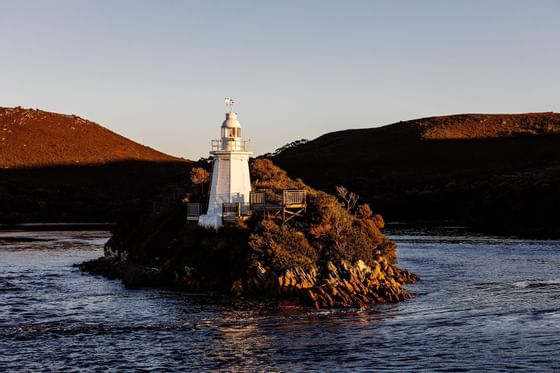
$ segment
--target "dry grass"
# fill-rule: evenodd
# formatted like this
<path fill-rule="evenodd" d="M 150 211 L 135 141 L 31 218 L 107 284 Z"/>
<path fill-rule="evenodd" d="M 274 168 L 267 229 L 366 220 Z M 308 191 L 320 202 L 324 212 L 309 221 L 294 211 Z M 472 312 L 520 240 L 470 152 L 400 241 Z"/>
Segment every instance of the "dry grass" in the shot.
<path fill-rule="evenodd" d="M 57 165 L 78 165 L 82 164 L 95 165 L 127 160 L 148 161 L 178 161 L 178 159 L 132 141 L 114 133 L 97 124 L 74 115 L 66 115 L 31 109 L 18 108 L 0 108 L 0 168 L 12 168 L 48 166 Z"/>

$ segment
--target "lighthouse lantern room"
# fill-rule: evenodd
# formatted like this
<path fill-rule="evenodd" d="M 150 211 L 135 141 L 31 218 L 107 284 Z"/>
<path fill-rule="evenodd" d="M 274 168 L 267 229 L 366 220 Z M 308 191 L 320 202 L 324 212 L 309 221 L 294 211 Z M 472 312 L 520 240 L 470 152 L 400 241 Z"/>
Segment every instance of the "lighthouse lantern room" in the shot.
<path fill-rule="evenodd" d="M 206 214 L 200 216 L 198 221 L 199 225 L 218 229 L 222 222 L 222 208 L 225 203 L 235 203 L 248 204 L 251 187 L 249 168 L 249 158 L 252 153 L 249 149 L 250 142 L 241 138 L 241 126 L 238 120 L 237 114 L 232 111 L 234 100 L 226 97 L 226 104 L 230 109 L 226 114 L 226 118 L 221 127 L 221 140 L 212 140 L 212 149 L 210 153 L 213 157 L 213 167 L 208 208 Z"/>

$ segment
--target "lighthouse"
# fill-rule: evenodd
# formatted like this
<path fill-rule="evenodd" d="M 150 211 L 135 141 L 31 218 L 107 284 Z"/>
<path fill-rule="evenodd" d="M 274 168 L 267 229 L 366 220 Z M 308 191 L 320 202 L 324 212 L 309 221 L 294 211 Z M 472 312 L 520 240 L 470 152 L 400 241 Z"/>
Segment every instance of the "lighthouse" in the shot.
<path fill-rule="evenodd" d="M 250 141 L 242 139 L 241 125 L 238 119 L 237 113 L 233 112 L 234 99 L 226 98 L 226 106 L 230 108 L 221 127 L 221 140 L 212 140 L 212 149 L 210 153 L 213 157 L 213 170 L 207 212 L 199 217 L 198 224 L 202 226 L 218 229 L 222 222 L 222 214 L 224 204 L 238 203 L 244 205 L 249 203 L 251 187 L 249 168 L 249 158 L 252 153 L 249 149 Z"/>

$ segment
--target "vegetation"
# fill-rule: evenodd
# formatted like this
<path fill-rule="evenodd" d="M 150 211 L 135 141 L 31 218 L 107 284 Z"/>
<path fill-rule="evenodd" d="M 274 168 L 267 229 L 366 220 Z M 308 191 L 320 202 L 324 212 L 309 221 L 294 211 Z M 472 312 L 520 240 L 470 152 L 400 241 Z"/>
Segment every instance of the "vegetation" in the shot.
<path fill-rule="evenodd" d="M 560 113 L 535 113 L 533 114 L 497 115 L 473 114 L 426 118 L 375 128 L 342 131 L 330 133 L 295 148 L 290 148 L 273 157 L 273 161 L 288 172 L 291 177 L 303 177 L 310 186 L 329 192 L 335 192 L 335 186 L 342 184 L 361 196 L 362 201 L 375 202 L 375 210 L 389 220 L 414 224 L 457 224 L 492 233 L 547 238 L 560 237 L 560 221 L 557 217 L 560 198 Z"/>
<path fill-rule="evenodd" d="M 353 193 L 352 203 L 348 205 L 348 194 L 344 194 L 342 201 L 333 196 L 306 186 L 301 181 L 294 181 L 287 177 L 286 173 L 268 160 L 262 159 L 254 162 L 252 166 L 256 189 L 266 187 L 275 193 L 287 188 L 305 188 L 307 192 L 308 206 L 306 217 L 291 224 L 282 224 L 277 221 L 259 221 L 257 233 L 251 234 L 250 245 L 254 251 L 267 253 L 273 263 L 283 268 L 305 264 L 306 260 L 302 256 L 310 261 L 347 260 L 354 262 L 360 259 L 367 263 L 371 263 L 381 255 L 395 261 L 395 247 L 381 233 L 368 205 L 364 203 L 357 212 L 348 207 L 354 207 L 357 196 Z"/>
<path fill-rule="evenodd" d="M 166 162 L 125 161 L 99 165 L 76 165 L 44 167 L 28 169 L 0 169 L 0 224 L 14 224 L 36 222 L 44 223 L 49 222 L 88 222 L 97 223 L 101 222 L 137 221 L 141 215 L 164 210 L 180 201 L 191 188 L 188 176 L 191 164 L 187 162 Z"/>
<path fill-rule="evenodd" d="M 209 171 L 202 167 L 194 167 L 191 169 L 190 176 L 191 184 L 196 187 L 200 187 L 200 194 L 205 195 L 205 187 L 211 180 L 211 175 Z"/>
<path fill-rule="evenodd" d="M 73 115 L 65 115 L 18 107 L 14 108 L 0 108 L 0 209 L 0 224 L 60 222 L 107 222 L 136 220 L 139 214 L 160 211 L 180 200 L 190 187 L 187 176 L 192 162 L 166 155 L 118 135 L 97 124 Z"/>
<path fill-rule="evenodd" d="M 171 277 L 196 275 L 196 285 L 189 281 L 187 286 L 227 292 L 237 280 L 245 280 L 260 267 L 278 275 L 295 268 L 310 270 L 317 266 L 326 266 L 328 262 L 346 261 L 352 264 L 360 260 L 370 266 L 383 258 L 391 263 L 396 262 L 396 246 L 378 230 L 383 226 L 383 219 L 373 213 L 366 203 L 350 210 L 345 201 L 321 191 L 314 190 L 299 180 L 291 180 L 285 172 L 266 159 L 259 159 L 250 164 L 255 190 L 267 190 L 270 197 L 279 201 L 282 190 L 289 188 L 304 188 L 307 193 L 308 208 L 305 216 L 284 223 L 278 218 L 268 218 L 256 213 L 246 220 L 219 228 L 219 232 L 186 222 L 185 205 L 178 205 L 160 214 L 147 216 L 139 224 L 119 225 L 107 246 L 107 251 L 125 253 L 129 260 L 150 267 L 164 268 L 166 273 L 170 273 L 169 284 L 177 283 Z"/>
<path fill-rule="evenodd" d="M 0 168 L 23 168 L 68 165 L 99 165 L 115 162 L 129 161 L 160 162 L 180 162 L 185 160 L 179 159 L 134 142 L 111 131 L 95 123 L 74 115 L 66 115 L 31 109 L 15 108 L 0 108 Z"/>
<path fill-rule="evenodd" d="M 274 156 L 278 155 L 286 150 L 290 149 L 295 148 L 308 142 L 308 140 L 306 139 L 301 139 L 289 143 L 282 146 L 278 148 L 273 152 L 269 153 L 267 153 L 262 157 L 266 157 L 265 158 Z"/>

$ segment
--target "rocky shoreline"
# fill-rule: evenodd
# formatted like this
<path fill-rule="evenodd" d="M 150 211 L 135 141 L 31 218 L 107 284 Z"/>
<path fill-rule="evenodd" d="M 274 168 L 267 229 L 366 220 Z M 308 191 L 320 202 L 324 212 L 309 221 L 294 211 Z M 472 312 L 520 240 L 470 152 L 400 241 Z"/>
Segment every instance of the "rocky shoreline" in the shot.
<path fill-rule="evenodd" d="M 346 261 L 334 262 L 330 261 L 321 266 L 314 266 L 310 269 L 294 268 L 278 273 L 258 262 L 253 264 L 245 278 L 234 281 L 229 291 L 230 295 L 238 297 L 272 297 L 279 300 L 287 299 L 296 301 L 297 305 L 313 307 L 317 309 L 330 308 L 344 308 L 348 307 L 363 308 L 380 303 L 396 303 L 410 298 L 412 294 L 404 288 L 404 284 L 413 284 L 419 280 L 418 276 L 406 270 L 400 269 L 382 259 L 370 267 L 360 260 L 353 264 Z M 84 272 L 113 279 L 120 279 L 125 286 L 133 288 L 142 287 L 162 287 L 194 292 L 213 291 L 212 286 L 193 268 L 187 267 L 179 269 L 149 267 L 127 261 L 117 257 L 107 256 L 79 264 L 79 268 Z"/>

